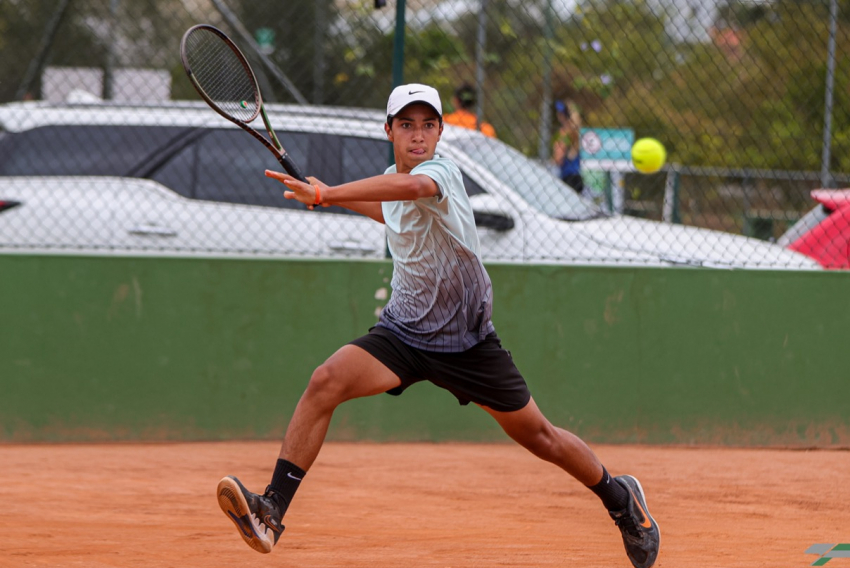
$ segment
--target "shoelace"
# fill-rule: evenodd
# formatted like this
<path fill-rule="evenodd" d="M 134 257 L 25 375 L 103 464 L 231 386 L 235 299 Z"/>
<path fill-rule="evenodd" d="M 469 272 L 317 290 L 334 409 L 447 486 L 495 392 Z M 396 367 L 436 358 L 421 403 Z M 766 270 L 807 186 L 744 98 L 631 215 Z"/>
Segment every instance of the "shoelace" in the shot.
<path fill-rule="evenodd" d="M 624 530 L 631 535 L 637 538 L 640 538 L 640 532 L 637 528 L 637 524 L 634 516 L 626 512 L 623 516 L 615 520 L 615 524 L 622 530 Z"/>

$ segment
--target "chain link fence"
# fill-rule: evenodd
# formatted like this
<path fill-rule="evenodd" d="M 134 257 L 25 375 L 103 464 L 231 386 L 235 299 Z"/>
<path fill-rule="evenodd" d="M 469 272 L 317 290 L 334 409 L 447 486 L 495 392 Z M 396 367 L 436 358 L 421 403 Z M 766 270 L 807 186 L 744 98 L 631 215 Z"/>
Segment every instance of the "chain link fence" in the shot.
<path fill-rule="evenodd" d="M 281 187 L 263 177 L 263 169 L 279 166 L 268 151 L 202 104 L 180 65 L 179 46 L 183 32 L 196 23 L 211 23 L 231 35 L 252 62 L 278 136 L 305 172 L 332 184 L 382 173 L 392 157 L 383 130 L 385 101 L 394 84 L 422 81 L 440 90 L 448 121 L 468 126 L 447 126 L 438 150 L 459 163 L 476 215 L 485 260 L 582 264 L 826 269 L 850 268 L 850 193 L 846 189 L 850 175 L 850 0 L 291 0 L 3 0 L 0 4 L 0 251 L 21 251 L 347 257 L 384 257 L 383 228 L 337 207 L 311 212 L 282 198 Z M 631 143 L 646 136 L 662 142 L 667 162 L 658 173 L 637 174 L 630 160 Z"/>

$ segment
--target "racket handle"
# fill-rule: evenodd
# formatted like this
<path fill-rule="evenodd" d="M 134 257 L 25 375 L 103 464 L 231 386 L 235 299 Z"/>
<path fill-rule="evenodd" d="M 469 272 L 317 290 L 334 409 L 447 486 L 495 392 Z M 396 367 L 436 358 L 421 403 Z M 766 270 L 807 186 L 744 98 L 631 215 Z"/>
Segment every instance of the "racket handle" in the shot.
<path fill-rule="evenodd" d="M 287 173 L 293 177 L 304 183 L 310 183 L 303 174 L 300 169 L 285 151 L 279 153 L 278 160 Z"/>

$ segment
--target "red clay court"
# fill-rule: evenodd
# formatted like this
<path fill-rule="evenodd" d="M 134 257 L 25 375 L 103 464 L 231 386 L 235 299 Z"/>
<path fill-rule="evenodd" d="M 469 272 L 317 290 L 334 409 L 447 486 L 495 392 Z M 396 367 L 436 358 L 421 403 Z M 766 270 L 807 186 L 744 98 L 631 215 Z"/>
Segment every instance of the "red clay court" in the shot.
<path fill-rule="evenodd" d="M 248 548 L 216 505 L 215 486 L 222 475 L 235 474 L 252 490 L 262 490 L 268 482 L 278 449 L 277 442 L 223 442 L 217 443 L 54 445 L 0 445 L 0 496 L 5 506 L 0 522 L 0 566 L 14 568 L 29 566 L 135 567 L 285 566 L 300 567 L 536 567 L 629 568 L 620 537 L 597 498 L 566 474 L 512 444 L 410 444 L 328 443 L 305 480 L 284 522 L 288 528 L 273 553 L 263 556 Z M 665 568 L 694 567 L 808 567 L 819 557 L 804 553 L 812 544 L 850 542 L 848 520 L 850 452 L 842 450 L 789 450 L 592 445 L 613 475 L 628 473 L 638 476 L 646 491 L 650 510 L 661 526 L 662 546 L 657 566 Z M 830 559 L 829 567 L 850 566 L 850 558 Z"/>

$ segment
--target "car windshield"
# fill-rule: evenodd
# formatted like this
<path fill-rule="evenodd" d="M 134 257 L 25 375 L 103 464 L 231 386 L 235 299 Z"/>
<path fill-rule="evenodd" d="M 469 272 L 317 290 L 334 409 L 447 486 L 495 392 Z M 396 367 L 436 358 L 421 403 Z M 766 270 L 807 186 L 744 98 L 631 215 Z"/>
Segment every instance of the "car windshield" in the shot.
<path fill-rule="evenodd" d="M 795 223 L 778 239 L 777 244 L 787 247 L 795 242 L 808 232 L 813 229 L 831 214 L 833 211 L 827 209 L 824 205 L 820 204 Z"/>
<path fill-rule="evenodd" d="M 505 144 L 490 138 L 476 136 L 451 141 L 474 161 L 490 171 L 529 203 L 534 208 L 551 217 L 563 220 L 586 220 L 606 215 L 595 203 L 581 197 L 571 188 L 554 175 L 545 167 Z"/>

